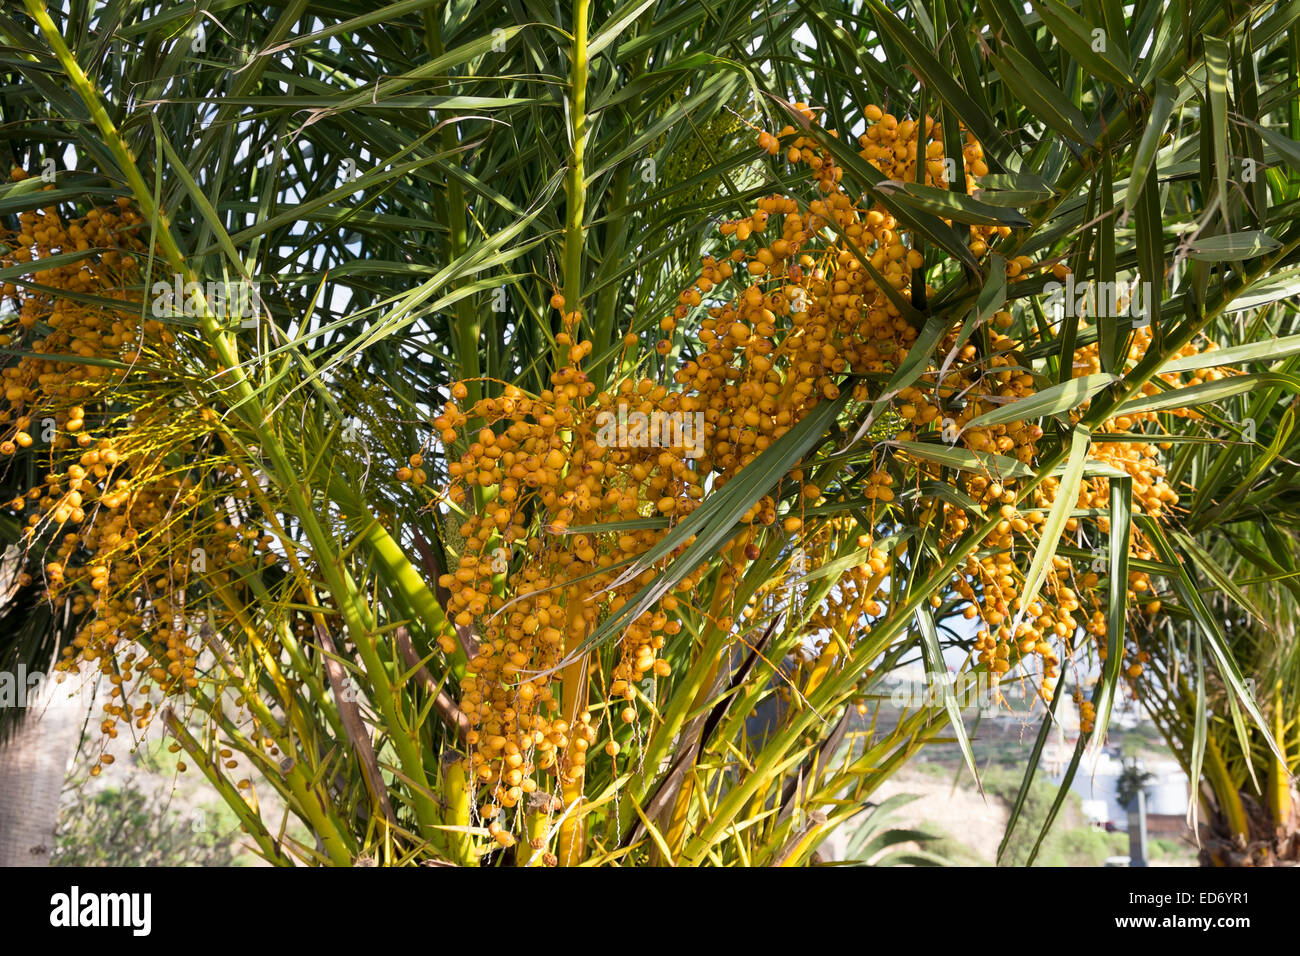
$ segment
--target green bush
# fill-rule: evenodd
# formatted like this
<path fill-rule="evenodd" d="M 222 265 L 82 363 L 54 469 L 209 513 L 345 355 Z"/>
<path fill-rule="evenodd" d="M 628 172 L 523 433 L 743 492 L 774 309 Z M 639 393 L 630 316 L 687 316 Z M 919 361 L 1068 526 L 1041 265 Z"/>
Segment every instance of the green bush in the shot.
<path fill-rule="evenodd" d="M 224 805 L 203 805 L 187 812 L 139 788 L 131 779 L 124 786 L 107 788 L 83 802 L 61 808 L 52 863 L 61 866 L 223 866 L 238 865 L 238 821 Z"/>

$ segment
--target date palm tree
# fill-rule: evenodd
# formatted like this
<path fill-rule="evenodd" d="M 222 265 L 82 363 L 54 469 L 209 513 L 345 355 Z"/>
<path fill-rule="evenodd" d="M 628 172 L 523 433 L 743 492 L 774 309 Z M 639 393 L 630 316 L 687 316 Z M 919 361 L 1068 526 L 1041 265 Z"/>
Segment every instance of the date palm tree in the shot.
<path fill-rule="evenodd" d="M 57 595 L 70 632 L 37 631 L 116 676 L 155 684 L 150 706 L 105 721 L 135 732 L 157 715 L 273 863 L 409 862 L 799 865 L 926 741 L 951 733 L 975 769 L 959 701 L 950 688 L 890 721 L 877 720 L 884 676 L 918 659 L 931 670 L 1033 681 L 1048 700 L 1065 692 L 1064 668 L 1100 675 L 1060 799 L 1126 678 L 1145 694 L 1150 634 L 1167 625 L 1189 635 L 1161 659 L 1264 752 L 1281 752 L 1278 725 L 1245 684 L 1246 651 L 1196 608 L 1186 557 L 1218 533 L 1151 498 L 1153 487 L 1197 496 L 1211 474 L 1181 453 L 1237 438 L 1241 402 L 1278 429 L 1299 383 L 1290 308 L 1297 246 L 1296 14 L 1287 4 L 1033 2 L 834 3 L 512 2 L 501 8 L 467 2 L 166 4 L 28 0 L 2 13 L 4 137 L 21 176 L 0 192 L 13 260 L 0 273 L 20 319 L 3 342 L 16 380 L 43 361 L 62 391 L 35 378 L 9 398 L 10 460 L 30 588 Z M 742 468 L 701 481 L 699 506 L 678 521 L 649 499 L 634 519 L 562 528 L 550 503 L 502 510 L 501 480 L 481 481 L 462 499 L 435 496 L 504 435 L 500 414 L 574 386 L 575 398 L 698 373 L 740 283 L 699 283 L 701 256 L 769 266 L 753 249 L 774 195 L 789 216 L 818 217 L 831 195 L 896 224 L 875 250 L 829 220 L 781 277 L 837 310 L 838 282 L 871 288 L 904 348 L 832 370 L 837 377 Z M 487 661 L 512 654 L 487 613 L 456 612 L 468 558 L 484 547 L 462 520 L 502 512 L 525 544 L 493 552 L 483 600 L 516 601 L 537 554 L 654 531 L 658 543 L 628 564 L 635 590 L 602 610 L 548 674 L 573 727 L 610 720 L 606 751 L 504 813 L 466 773 L 465 752 L 492 745 L 472 682 Z M 1071 284 L 1147 282 L 1144 315 L 1101 321 L 1043 305 L 1067 265 Z M 144 479 L 82 490 L 119 446 L 151 466 L 151 519 L 120 550 L 112 512 Z M 888 176 L 868 130 L 904 128 L 903 117 L 952 188 Z M 664 614 L 652 684 L 637 685 L 626 708 L 606 686 L 640 620 Z M 301 845 L 260 812 L 253 786 L 226 773 L 229 751 L 243 753 L 316 839 Z M 961 438 L 964 428 L 1034 434 L 1023 458 Z M 233 316 L 203 289 L 254 286 L 256 313 Z M 1063 628 L 1027 641 L 1022 612 L 1048 605 Z M 47 408 L 59 436 L 42 445 L 19 426 Z M 554 444 L 563 473 L 577 439 L 542 416 Z M 1161 456 L 1125 471 L 1125 445 L 1160 446 Z M 99 310 L 67 341 L 54 315 Z M 784 299 L 771 320 L 781 339 L 801 312 Z M 71 542 L 47 517 L 86 510 Z M 97 286 L 73 285 L 73 265 L 89 259 Z M 1271 514 L 1290 507 L 1285 495 L 1255 501 Z M 791 368 L 778 387 L 823 373 Z M 1066 579 L 1090 597 L 1088 621 Z"/>
<path fill-rule="evenodd" d="M 1215 866 L 1293 865 L 1300 857 L 1299 802 L 1294 782 L 1300 763 L 1300 674 L 1295 625 L 1294 560 L 1295 531 L 1276 499 L 1262 492 L 1279 493 L 1292 481 L 1290 464 L 1283 459 L 1275 475 L 1251 489 L 1250 504 L 1239 510 L 1232 505 L 1230 491 L 1221 492 L 1216 504 L 1227 504 L 1231 519 L 1217 522 L 1205 549 L 1186 538 L 1187 587 L 1209 597 L 1189 601 L 1197 617 L 1153 630 L 1144 640 L 1154 665 L 1137 690 L 1147 709 L 1192 779 L 1201 781 L 1198 809 L 1208 835 L 1202 847 L 1202 861 Z M 1198 624 L 1221 635 L 1266 719 L 1264 727 L 1244 719 L 1222 682 L 1206 670 Z M 1224 456 L 1242 456 L 1235 469 L 1220 472 L 1254 486 L 1249 452 L 1231 447 L 1217 450 Z"/>

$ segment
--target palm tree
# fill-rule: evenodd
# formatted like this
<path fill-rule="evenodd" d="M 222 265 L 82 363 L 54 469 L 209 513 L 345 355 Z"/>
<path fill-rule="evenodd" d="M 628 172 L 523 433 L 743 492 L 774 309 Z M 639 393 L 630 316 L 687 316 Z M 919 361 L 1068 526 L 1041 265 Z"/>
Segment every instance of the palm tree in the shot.
<path fill-rule="evenodd" d="M 1122 808 L 1131 809 L 1138 796 L 1139 792 L 1145 791 L 1149 784 L 1155 779 L 1153 773 L 1143 770 L 1136 758 L 1124 761 L 1123 768 L 1117 780 L 1117 799 Z"/>
<path fill-rule="evenodd" d="M 1188 601 L 1195 617 L 1152 630 L 1143 641 L 1153 668 L 1142 676 L 1138 692 L 1190 778 L 1200 782 L 1200 808 L 1209 834 L 1201 850 L 1204 863 L 1217 866 L 1281 865 L 1300 860 L 1299 800 L 1294 781 L 1300 766 L 1300 660 L 1295 623 L 1295 531 L 1286 511 L 1276 508 L 1291 481 L 1290 450 L 1283 450 L 1281 467 L 1257 467 L 1238 446 L 1228 446 L 1212 457 L 1239 459 L 1219 471 L 1230 483 L 1221 495 L 1205 497 L 1225 517 L 1214 522 L 1205 549 L 1185 538 L 1186 586 L 1210 595 L 1209 599 Z M 1208 631 L 1221 638 L 1267 722 L 1262 726 L 1245 719 L 1225 683 L 1206 669 L 1201 635 Z M 1251 489 L 1248 506 L 1231 506 L 1244 486 Z M 1182 661 L 1194 662 L 1191 668 L 1179 667 Z"/>
<path fill-rule="evenodd" d="M 20 179 L 0 194 L 20 250 L 39 249 L 42 272 L 17 257 L 0 274 L 30 319 L 7 338 L 16 379 L 46 360 L 60 390 L 37 379 L 9 399 L 12 427 L 47 410 L 60 437 L 9 449 L 24 475 L 27 574 L 78 619 L 64 653 L 154 688 L 108 719 L 105 734 L 160 718 L 273 863 L 383 861 L 799 864 L 925 741 L 952 731 L 974 764 L 953 692 L 851 738 L 891 669 L 919 657 L 934 671 L 964 653 L 963 673 L 1029 680 L 1050 701 L 1062 669 L 1105 658 L 1089 711 L 1099 741 L 1123 673 L 1139 666 L 1150 589 L 1186 573 L 1167 539 L 1169 483 L 1155 442 L 1188 448 L 1230 425 L 1215 409 L 1241 395 L 1297 391 L 1287 368 L 1230 374 L 1300 350 L 1269 318 L 1289 293 L 1296 245 L 1293 17 L 1286 6 L 1034 4 L 1033 15 L 998 0 L 973 7 L 659 2 L 482 5 L 223 5 L 220 15 L 127 3 L 25 4 L 0 16 L 10 74 L 0 105 L 15 164 L 55 180 Z M 486 458 L 520 402 L 545 403 L 709 377 L 722 315 L 751 293 L 742 283 L 701 282 L 700 256 L 751 263 L 774 195 L 784 222 L 826 215 L 805 263 L 764 248 L 793 292 L 770 292 L 773 332 L 721 330 L 748 384 L 768 381 L 741 341 L 786 338 L 800 314 L 839 314 L 857 288 L 892 329 L 776 374 L 787 417 L 752 400 L 776 424 L 743 460 L 717 435 L 750 394 L 720 384 L 698 505 L 679 521 L 652 500 L 625 521 L 562 522 L 541 494 L 511 510 Z M 540 682 L 567 716 L 554 743 L 599 725 L 609 759 L 562 759 L 549 798 L 505 796 L 465 776 L 488 746 L 505 782 L 514 756 L 474 676 L 521 651 L 493 629 L 547 556 L 614 553 L 623 538 L 652 541 L 622 571 L 579 556 L 609 588 L 560 580 L 568 640 Z M 1044 313 L 1040 298 L 1068 263 L 1070 284 L 1141 279 L 1150 325 Z M 1241 678 L 1240 650 L 1193 614 L 1227 707 L 1269 742 L 1276 733 Z M 317 839 L 300 846 L 260 816 L 250 783 L 227 777 L 221 750 L 242 751 Z M 652 684 L 610 690 L 640 622 L 657 615 Z M 255 283 L 262 312 L 235 316 L 185 283 Z M 580 439 L 530 411 L 521 427 L 547 429 L 561 482 Z M 125 486 L 73 487 L 110 454 L 131 463 Z M 78 524 L 69 492 L 98 503 L 72 541 L 52 524 Z M 471 461 L 480 463 L 461 499 L 436 497 Z M 84 287 L 58 269 L 89 257 L 97 269 Z M 837 234 L 828 198 L 861 219 Z M 158 280 L 184 298 L 156 311 Z M 149 522 L 112 524 L 124 501 Z M 909 134 L 938 165 L 908 159 Z M 751 733 L 751 712 L 774 714 L 765 733 Z"/>

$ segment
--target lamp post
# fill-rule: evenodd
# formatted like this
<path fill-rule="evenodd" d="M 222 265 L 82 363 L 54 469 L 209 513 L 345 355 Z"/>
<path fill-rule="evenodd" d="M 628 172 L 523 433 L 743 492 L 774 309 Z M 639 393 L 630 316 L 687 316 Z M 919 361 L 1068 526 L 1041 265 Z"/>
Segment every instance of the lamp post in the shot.
<path fill-rule="evenodd" d="M 1147 856 L 1147 837 L 1145 788 L 1139 788 L 1135 798 L 1131 803 L 1128 810 L 1128 824 L 1130 867 L 1148 867 Z"/>

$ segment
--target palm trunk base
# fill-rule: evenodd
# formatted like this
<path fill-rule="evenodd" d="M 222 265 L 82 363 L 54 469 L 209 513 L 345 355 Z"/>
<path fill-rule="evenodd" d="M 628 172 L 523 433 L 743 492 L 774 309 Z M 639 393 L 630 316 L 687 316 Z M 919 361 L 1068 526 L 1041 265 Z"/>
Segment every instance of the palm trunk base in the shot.
<path fill-rule="evenodd" d="M 1205 840 L 1199 856 L 1200 865 L 1210 867 L 1247 867 L 1300 866 L 1300 801 L 1292 790 L 1292 806 L 1289 820 L 1283 825 L 1276 825 L 1272 817 L 1260 802 L 1245 792 L 1239 796 L 1246 811 L 1250 834 L 1248 840 L 1239 834 L 1233 834 L 1222 817 L 1217 814 L 1209 826 L 1210 834 Z"/>

